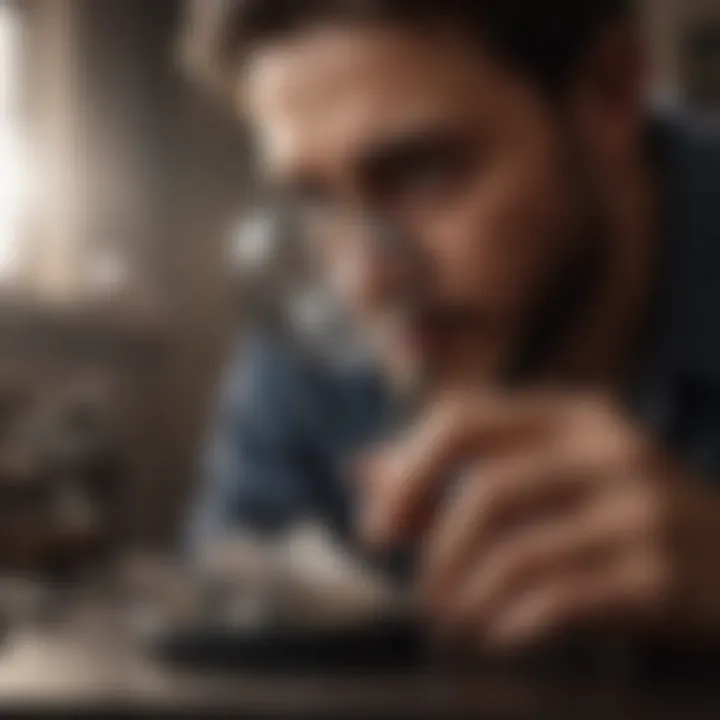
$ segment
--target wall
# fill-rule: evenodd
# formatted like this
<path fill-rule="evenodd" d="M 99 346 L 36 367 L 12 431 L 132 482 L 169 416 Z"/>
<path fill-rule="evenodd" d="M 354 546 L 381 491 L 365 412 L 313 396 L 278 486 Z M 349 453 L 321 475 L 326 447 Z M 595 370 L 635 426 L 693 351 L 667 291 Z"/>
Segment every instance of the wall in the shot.
<path fill-rule="evenodd" d="M 682 96 L 681 55 L 680 49 L 683 38 L 688 30 L 695 25 L 711 20 L 720 21 L 720 0 L 643 0 L 644 25 L 652 57 L 655 73 L 661 88 L 672 96 Z"/>
<path fill-rule="evenodd" d="M 18 343 L 14 330 L 4 335 L 7 368 L 26 365 L 42 388 L 67 382 L 70 376 L 86 373 L 106 377 L 116 388 L 119 418 L 129 449 L 130 473 L 128 495 L 133 521 L 129 531 L 136 540 L 151 541 L 170 537 L 192 479 L 212 388 L 233 324 L 224 264 L 224 244 L 228 228 L 242 208 L 248 172 L 246 144 L 231 115 L 188 83 L 171 61 L 179 22 L 179 3 L 171 0 L 27 0 L 32 7 L 31 58 L 33 83 L 29 122 L 46 181 L 35 224 L 39 251 L 34 275 L 40 308 L 19 315 L 38 330 Z M 79 267 L 94 249 L 109 243 L 123 247 L 133 276 L 127 290 L 117 298 L 84 297 Z M 115 351 L 110 338 L 121 338 L 124 352 Z M 51 327 L 62 328 L 48 339 L 39 337 Z M 89 346 L 77 337 L 97 337 Z M 19 320 L 5 323 L 17 329 Z"/>

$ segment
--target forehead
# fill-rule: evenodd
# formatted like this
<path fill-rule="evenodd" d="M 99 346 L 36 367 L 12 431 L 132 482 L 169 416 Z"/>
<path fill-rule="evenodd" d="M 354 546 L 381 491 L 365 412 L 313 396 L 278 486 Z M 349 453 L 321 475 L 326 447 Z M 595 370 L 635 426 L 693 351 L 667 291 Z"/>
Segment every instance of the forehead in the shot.
<path fill-rule="evenodd" d="M 488 97 L 496 107 L 508 88 L 502 70 L 476 47 L 447 32 L 410 31 L 384 27 L 355 26 L 343 28 L 320 28 L 266 47 L 251 58 L 241 85 L 242 101 L 252 124 L 258 132 L 265 160 L 273 171 L 283 174 L 340 161 L 390 137 L 452 122 L 471 121 L 488 108 Z"/>

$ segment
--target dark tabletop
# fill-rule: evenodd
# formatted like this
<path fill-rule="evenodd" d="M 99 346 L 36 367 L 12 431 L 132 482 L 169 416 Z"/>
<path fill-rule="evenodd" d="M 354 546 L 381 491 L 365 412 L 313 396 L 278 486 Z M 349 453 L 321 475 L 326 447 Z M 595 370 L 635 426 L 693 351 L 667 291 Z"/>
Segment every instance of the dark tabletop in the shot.
<path fill-rule="evenodd" d="M 191 712 L 205 717 L 230 712 L 239 717 L 321 717 L 558 718 L 678 718 L 720 718 L 720 684 L 715 679 L 694 675 L 678 680 L 640 678 L 623 669 L 611 675 L 574 673 L 570 667 L 558 672 L 518 670 L 490 666 L 461 672 L 426 670 L 383 672 L 325 673 L 299 668 L 294 671 L 272 672 L 229 671 L 212 673 L 170 667 L 154 661 L 133 642 L 111 611 L 99 606 L 84 606 L 64 621 L 44 628 L 28 625 L 10 633 L 0 655 L 0 708 L 70 712 L 77 714 L 141 711 L 157 713 Z"/>

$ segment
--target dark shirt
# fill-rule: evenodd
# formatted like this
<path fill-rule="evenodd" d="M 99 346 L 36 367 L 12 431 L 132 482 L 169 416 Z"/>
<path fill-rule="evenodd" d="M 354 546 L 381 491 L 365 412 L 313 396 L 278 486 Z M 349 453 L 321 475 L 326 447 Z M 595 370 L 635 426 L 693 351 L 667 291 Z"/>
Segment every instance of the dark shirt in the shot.
<path fill-rule="evenodd" d="M 333 370 L 320 366 L 298 352 L 267 340 L 245 343 L 226 374 L 206 456 L 199 500 L 193 510 L 192 541 L 196 543 L 222 532 L 242 528 L 276 533 L 306 519 L 316 519 L 348 538 L 352 527 L 353 487 L 348 467 L 353 458 L 377 438 L 389 405 L 380 381 L 369 370 L 359 369 Z M 720 137 L 710 129 L 694 125 L 688 119 L 666 116 L 652 121 L 651 142 L 662 189 L 662 250 L 658 264 L 658 289 L 652 321 L 642 341 L 639 363 L 629 378 L 628 405 L 641 422 L 648 424 L 681 457 L 699 469 L 710 480 L 720 480 Z"/>

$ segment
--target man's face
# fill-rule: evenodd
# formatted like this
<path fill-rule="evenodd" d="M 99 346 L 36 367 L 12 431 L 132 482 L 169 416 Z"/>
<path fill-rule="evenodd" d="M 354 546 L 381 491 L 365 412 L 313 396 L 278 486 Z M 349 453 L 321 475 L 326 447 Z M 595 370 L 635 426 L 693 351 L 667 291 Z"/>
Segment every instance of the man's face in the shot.
<path fill-rule="evenodd" d="M 242 84 L 245 107 L 259 135 L 265 167 L 271 180 L 304 206 L 326 275 L 367 335 L 381 339 L 381 352 L 393 372 L 421 373 L 440 383 L 494 377 L 502 370 L 528 316 L 555 271 L 573 252 L 585 228 L 587 187 L 578 187 L 578 139 L 569 119 L 526 80 L 457 35 L 371 27 L 327 27 L 272 44 L 255 53 Z"/>

